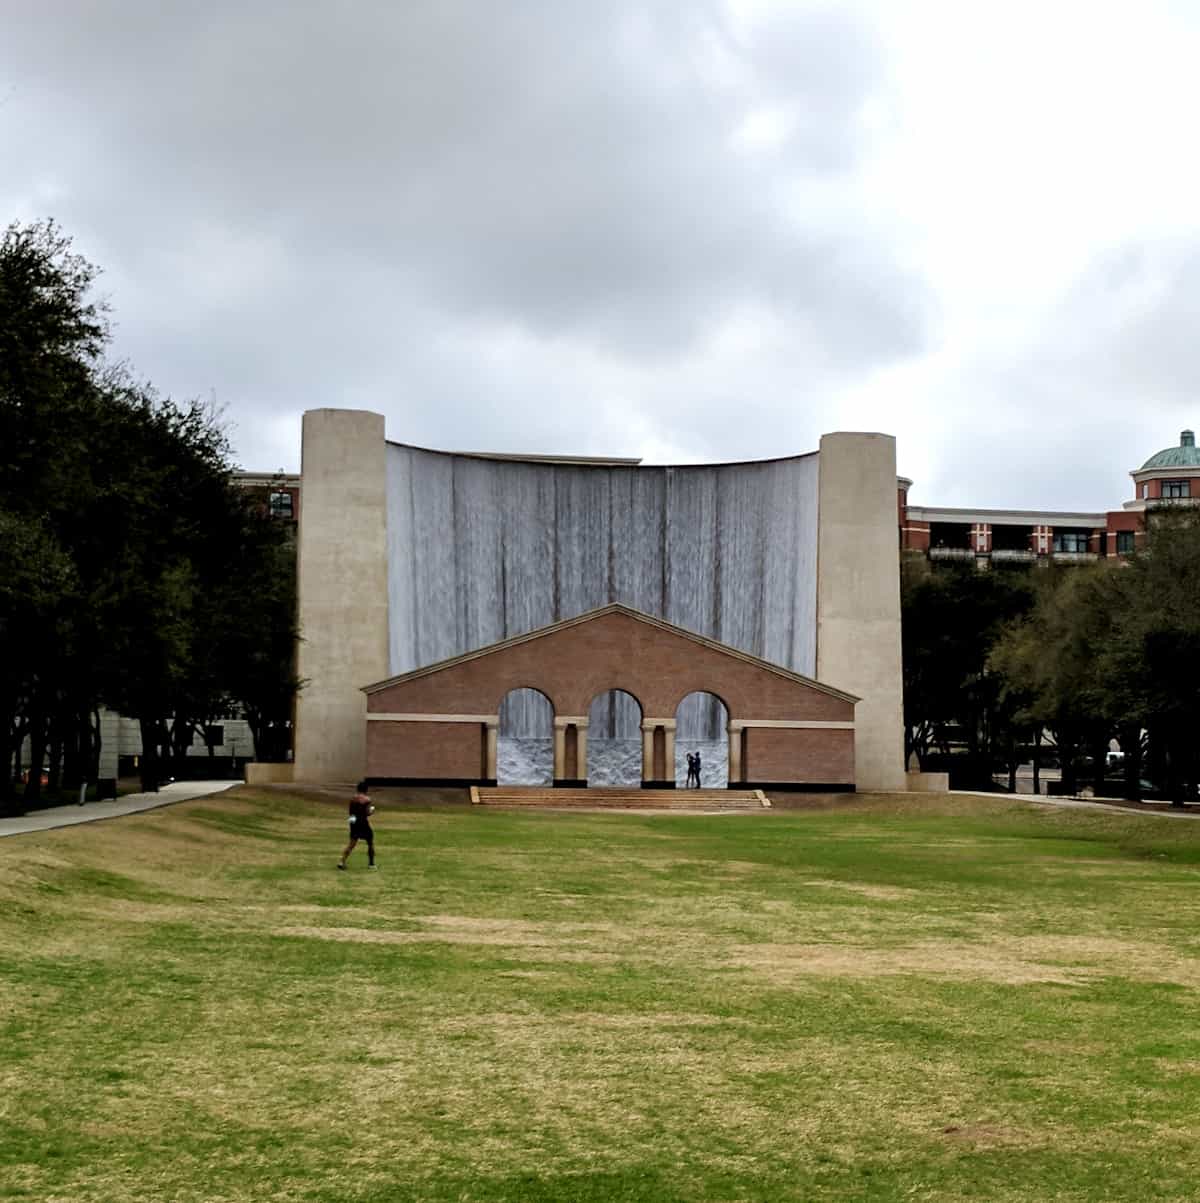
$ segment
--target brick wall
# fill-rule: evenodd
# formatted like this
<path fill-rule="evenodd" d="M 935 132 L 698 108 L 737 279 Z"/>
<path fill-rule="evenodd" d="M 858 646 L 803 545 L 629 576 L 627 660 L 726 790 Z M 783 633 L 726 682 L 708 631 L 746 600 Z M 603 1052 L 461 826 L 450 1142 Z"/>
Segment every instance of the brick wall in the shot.
<path fill-rule="evenodd" d="M 370 777 L 460 780 L 475 780 L 484 778 L 485 728 L 480 724 L 453 722 L 367 722 L 367 755 L 368 773 Z"/>
<path fill-rule="evenodd" d="M 644 718 L 671 720 L 681 699 L 695 691 L 709 691 L 724 700 L 731 721 L 764 720 L 854 722 L 854 703 L 817 687 L 621 612 L 609 612 L 517 643 L 410 676 L 368 695 L 368 713 L 495 716 L 506 693 L 515 688 L 535 688 L 548 696 L 557 716 L 586 716 L 593 698 L 611 689 L 624 689 L 640 701 Z M 484 723 L 380 720 L 367 721 L 367 773 L 374 778 L 483 780 L 486 766 L 486 729 Z M 843 729 L 750 728 L 746 733 L 742 778 L 748 781 L 854 783 L 854 731 Z"/>
<path fill-rule="evenodd" d="M 852 785 L 854 781 L 854 732 L 849 730 L 758 728 L 746 728 L 744 743 L 744 776 L 749 783 L 815 783 Z"/>

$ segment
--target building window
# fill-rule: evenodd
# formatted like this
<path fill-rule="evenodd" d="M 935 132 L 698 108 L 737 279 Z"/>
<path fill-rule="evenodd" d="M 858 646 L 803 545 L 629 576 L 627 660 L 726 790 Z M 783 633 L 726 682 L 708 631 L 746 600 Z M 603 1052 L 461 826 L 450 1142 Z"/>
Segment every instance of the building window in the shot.
<path fill-rule="evenodd" d="M 291 493 L 287 491 L 274 491 L 270 493 L 269 502 L 270 513 L 272 517 L 290 520 L 293 516 L 293 498 Z"/>
<path fill-rule="evenodd" d="M 1190 480 L 1163 480 L 1161 496 L 1165 498 L 1190 498 Z"/>
<path fill-rule="evenodd" d="M 1131 531 L 1118 531 L 1116 541 L 1116 550 L 1118 555 L 1127 555 L 1134 553 L 1135 532 Z"/>
<path fill-rule="evenodd" d="M 1054 533 L 1053 540 L 1053 551 L 1057 553 L 1063 552 L 1072 553 L 1088 551 L 1089 536 L 1087 532 L 1081 531 L 1063 531 Z"/>

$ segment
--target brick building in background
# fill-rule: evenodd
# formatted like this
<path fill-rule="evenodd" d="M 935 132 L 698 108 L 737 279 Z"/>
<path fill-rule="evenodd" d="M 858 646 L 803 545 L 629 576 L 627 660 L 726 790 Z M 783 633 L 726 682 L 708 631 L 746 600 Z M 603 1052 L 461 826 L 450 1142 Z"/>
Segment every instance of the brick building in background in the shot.
<path fill-rule="evenodd" d="M 1200 454 L 1192 430 L 1183 430 L 1178 445 L 1159 451 L 1132 473 L 1136 495 L 1120 509 L 1104 512 L 1071 512 L 910 506 L 907 496 L 913 481 L 898 477 L 898 512 L 900 550 L 925 554 L 932 560 L 974 562 L 982 568 L 994 563 L 1079 562 L 1130 554 L 1143 544 L 1146 514 L 1163 507 L 1196 504 L 1200 496 Z"/>

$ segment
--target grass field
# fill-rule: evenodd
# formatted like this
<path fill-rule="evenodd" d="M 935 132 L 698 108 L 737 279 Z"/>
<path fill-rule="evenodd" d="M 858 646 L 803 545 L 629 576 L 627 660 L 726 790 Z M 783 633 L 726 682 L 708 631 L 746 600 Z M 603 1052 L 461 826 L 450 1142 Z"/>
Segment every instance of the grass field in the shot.
<path fill-rule="evenodd" d="M 711 817 L 380 809 L 380 873 L 333 871 L 344 826 L 339 808 L 244 790 L 114 822 L 0 841 L 0 1198 L 71 1201 L 414 1200 L 448 1201 L 1087 1200 L 1200 1199 L 1200 823 L 1042 808 L 1011 801 L 859 798 L 827 809 Z"/>

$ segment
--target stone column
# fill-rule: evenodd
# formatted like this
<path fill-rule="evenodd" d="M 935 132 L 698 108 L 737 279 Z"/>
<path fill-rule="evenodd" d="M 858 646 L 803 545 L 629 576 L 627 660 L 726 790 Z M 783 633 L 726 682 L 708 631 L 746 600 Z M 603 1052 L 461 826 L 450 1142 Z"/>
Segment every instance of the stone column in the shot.
<path fill-rule="evenodd" d="M 743 779 L 742 756 L 742 736 L 743 728 L 740 722 L 730 721 L 727 734 L 728 740 L 728 754 L 729 758 L 728 775 L 729 783 L 731 787 L 737 783 L 741 783 Z"/>
<path fill-rule="evenodd" d="M 906 783 L 904 767 L 899 581 L 899 560 L 896 543 L 896 462 L 894 437 L 880 434 L 836 433 L 821 437 L 819 465 L 817 680 L 860 697 L 855 714 L 856 783 L 859 789 L 903 790 Z"/>
<path fill-rule="evenodd" d="M 555 717 L 553 733 L 553 776 L 554 784 L 559 784 L 565 777 L 565 749 L 566 721 Z"/>
<path fill-rule="evenodd" d="M 674 788 L 674 761 L 675 719 L 645 718 L 642 724 L 643 748 L 643 766 L 642 783 L 644 788 Z M 658 762 L 659 748 L 662 755 L 661 768 Z"/>
<path fill-rule="evenodd" d="M 302 489 L 297 548 L 298 611 L 300 638 L 297 647 L 297 675 L 307 682 L 296 699 L 294 775 L 296 781 L 352 782 L 367 773 L 366 698 L 361 689 L 388 676 L 388 603 L 386 527 L 386 447 L 383 415 L 353 410 L 319 409 L 304 413 L 302 432 Z"/>
<path fill-rule="evenodd" d="M 588 718 L 581 718 L 576 724 L 577 778 L 586 783 L 588 774 L 587 769 L 587 743 L 589 722 Z"/>
<path fill-rule="evenodd" d="M 490 781 L 495 782 L 498 776 L 497 763 L 499 716 L 494 720 L 490 720 L 486 725 L 485 777 Z"/>

